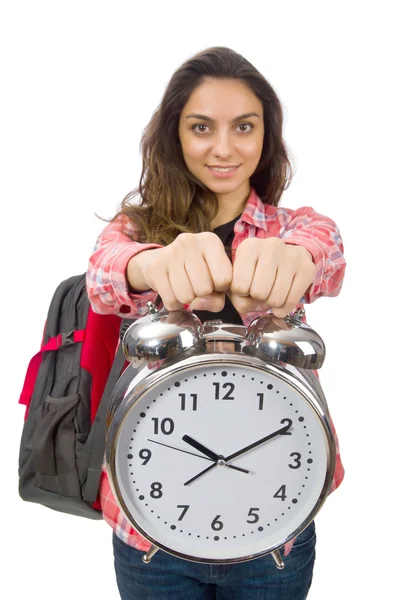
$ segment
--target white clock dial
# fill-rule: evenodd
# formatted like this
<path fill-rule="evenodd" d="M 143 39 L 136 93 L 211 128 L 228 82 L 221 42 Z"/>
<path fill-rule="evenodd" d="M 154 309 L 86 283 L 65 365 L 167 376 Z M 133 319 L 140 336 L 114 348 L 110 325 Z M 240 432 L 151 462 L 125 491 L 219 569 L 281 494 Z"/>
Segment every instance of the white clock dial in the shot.
<path fill-rule="evenodd" d="M 194 560 L 211 561 L 234 560 L 257 555 L 280 545 L 308 519 L 315 509 L 324 490 L 328 462 L 326 433 L 320 416 L 293 385 L 260 368 L 225 362 L 197 365 L 175 371 L 142 394 L 122 420 L 117 439 L 114 466 L 118 491 L 123 507 L 133 526 L 150 539 L 159 541 L 162 548 Z M 218 455 L 226 458 L 272 434 L 275 436 L 220 465 L 187 442 L 193 440 Z"/>

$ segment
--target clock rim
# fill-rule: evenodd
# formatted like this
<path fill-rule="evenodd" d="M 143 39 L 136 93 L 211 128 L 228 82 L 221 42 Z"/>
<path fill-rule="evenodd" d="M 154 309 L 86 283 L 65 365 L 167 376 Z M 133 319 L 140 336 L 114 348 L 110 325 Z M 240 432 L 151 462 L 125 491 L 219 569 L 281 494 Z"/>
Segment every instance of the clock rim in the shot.
<path fill-rule="evenodd" d="M 264 556 L 278 550 L 305 530 L 314 519 L 324 504 L 331 488 L 336 461 L 336 446 L 328 415 L 328 406 L 322 406 L 323 401 L 319 392 L 315 387 L 311 388 L 309 381 L 301 380 L 297 373 L 304 378 L 305 372 L 291 370 L 287 364 L 266 363 L 255 356 L 237 353 L 225 353 L 218 352 L 196 356 L 190 356 L 182 360 L 175 359 L 153 372 L 147 366 L 139 372 L 128 387 L 123 400 L 119 404 L 108 427 L 105 460 L 109 483 L 115 499 L 132 528 L 139 532 L 149 543 L 175 557 L 202 564 L 233 564 L 250 561 Z M 194 556 L 177 551 L 163 543 L 149 534 L 137 523 L 124 502 L 117 483 L 115 461 L 117 444 L 124 420 L 134 407 L 138 407 L 140 399 L 170 375 L 174 375 L 198 366 L 213 366 L 214 364 L 223 366 L 234 365 L 258 368 L 278 377 L 291 386 L 306 399 L 316 414 L 323 427 L 326 447 L 326 472 L 322 490 L 312 510 L 301 525 L 297 528 L 280 543 L 257 553 L 227 559 L 207 558 Z M 145 380 L 145 386 L 140 385 Z"/>

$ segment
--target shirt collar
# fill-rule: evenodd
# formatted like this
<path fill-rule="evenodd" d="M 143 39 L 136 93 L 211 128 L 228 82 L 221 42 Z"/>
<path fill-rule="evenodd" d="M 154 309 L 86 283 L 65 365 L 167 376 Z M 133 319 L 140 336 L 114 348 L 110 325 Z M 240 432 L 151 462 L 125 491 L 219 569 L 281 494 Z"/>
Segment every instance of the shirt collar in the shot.
<path fill-rule="evenodd" d="M 240 224 L 246 223 L 267 231 L 266 216 L 265 204 L 263 202 L 259 197 L 255 189 L 251 186 L 250 194 L 247 200 L 246 204 L 239 221 L 237 222 Z"/>

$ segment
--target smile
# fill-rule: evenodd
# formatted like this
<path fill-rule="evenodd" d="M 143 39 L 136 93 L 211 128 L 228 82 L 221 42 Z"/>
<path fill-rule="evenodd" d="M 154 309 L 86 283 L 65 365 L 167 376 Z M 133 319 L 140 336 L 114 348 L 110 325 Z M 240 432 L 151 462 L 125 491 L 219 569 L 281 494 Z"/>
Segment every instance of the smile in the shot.
<path fill-rule="evenodd" d="M 215 176 L 220 177 L 225 177 L 233 175 L 236 172 L 240 165 L 239 165 L 232 167 L 213 167 L 206 165 L 207 167 Z"/>

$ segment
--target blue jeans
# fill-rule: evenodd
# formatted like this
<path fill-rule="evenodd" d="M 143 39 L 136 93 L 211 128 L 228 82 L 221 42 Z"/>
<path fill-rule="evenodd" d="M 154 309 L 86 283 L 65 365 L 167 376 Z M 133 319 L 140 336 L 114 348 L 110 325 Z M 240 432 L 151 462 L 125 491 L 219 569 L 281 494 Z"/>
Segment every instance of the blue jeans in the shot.
<path fill-rule="evenodd" d="M 307 597 L 311 583 L 315 558 L 315 547 L 316 539 L 314 520 L 298 537 L 290 554 L 284 558 L 285 566 L 284 570 L 278 570 L 271 555 L 242 563 L 227 565 L 211 565 L 191 562 L 180 559 L 159 550 L 148 565 L 142 561 L 143 552 L 127 545 L 114 534 L 113 543 L 117 584 L 122 600 L 303 600 Z"/>

